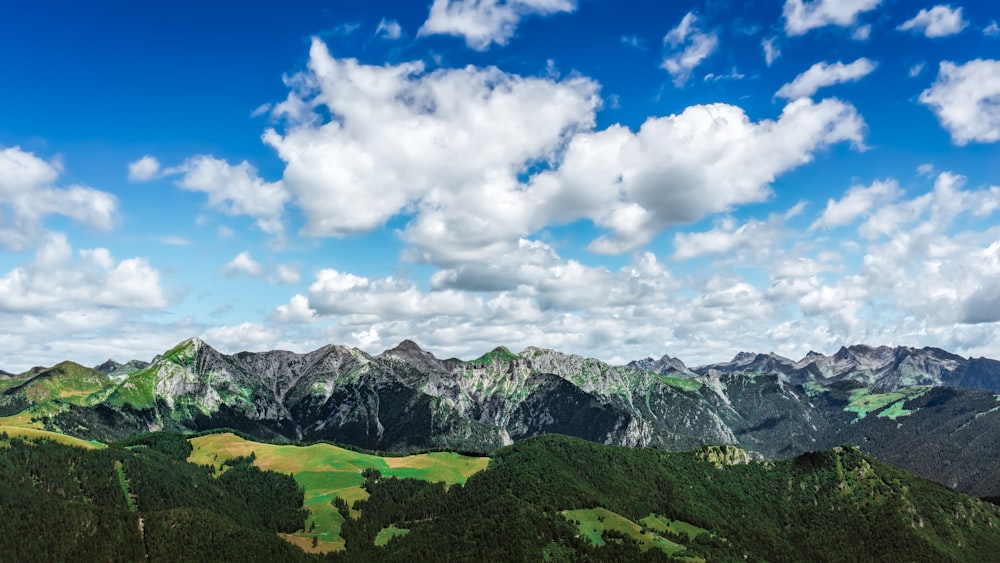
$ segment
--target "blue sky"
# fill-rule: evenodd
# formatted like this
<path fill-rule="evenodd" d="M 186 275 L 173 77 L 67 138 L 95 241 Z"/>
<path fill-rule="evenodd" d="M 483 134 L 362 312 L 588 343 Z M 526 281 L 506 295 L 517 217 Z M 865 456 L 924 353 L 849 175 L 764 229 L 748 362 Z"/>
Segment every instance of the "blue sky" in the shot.
<path fill-rule="evenodd" d="M 304 352 L 332 342 L 376 353 L 410 337 L 440 356 L 472 357 L 497 345 L 550 347 L 612 361 L 670 354 L 693 364 L 724 360 L 740 350 L 773 351 L 793 358 L 854 343 L 944 347 L 962 354 L 1000 357 L 1000 11 L 986 0 L 945 3 L 882 0 L 793 0 L 762 2 L 689 2 L 582 0 L 453 0 L 348 2 L 331 0 L 227 6 L 190 2 L 17 3 L 0 22 L 0 108 L 0 368 L 15 371 L 63 360 L 148 359 L 186 337 L 199 336 L 226 352 L 280 348 Z"/>

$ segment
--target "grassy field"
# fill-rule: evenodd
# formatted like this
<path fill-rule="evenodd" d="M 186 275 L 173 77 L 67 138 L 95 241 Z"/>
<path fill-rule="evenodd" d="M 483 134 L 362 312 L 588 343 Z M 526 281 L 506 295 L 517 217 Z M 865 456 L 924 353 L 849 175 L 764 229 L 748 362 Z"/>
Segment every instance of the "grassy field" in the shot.
<path fill-rule="evenodd" d="M 62 444 L 90 449 L 107 447 L 103 443 L 95 441 L 86 440 L 54 432 L 47 431 L 35 428 L 17 425 L 7 425 L 3 423 L 4 419 L 0 419 L 0 433 L 6 433 L 11 437 L 18 437 L 26 439 L 50 439 Z"/>
<path fill-rule="evenodd" d="M 10 426 L 22 428 L 32 428 L 41 430 L 43 427 L 42 423 L 32 420 L 32 414 L 27 410 L 25 410 L 13 415 L 5 417 L 0 417 L 0 426 Z"/>
<path fill-rule="evenodd" d="M 606 530 L 618 531 L 638 541 L 643 550 L 658 549 L 670 555 L 676 555 L 686 550 L 684 546 L 666 539 L 655 532 L 670 530 L 690 534 L 690 529 L 697 529 L 696 534 L 705 531 L 690 525 L 681 526 L 682 522 L 672 521 L 651 515 L 643 520 L 644 525 L 638 524 L 618 514 L 602 508 L 563 511 L 563 515 L 578 526 L 581 536 L 585 537 L 594 545 L 606 545 L 601 534 Z"/>
<path fill-rule="evenodd" d="M 386 545 L 392 538 L 397 537 L 404 536 L 409 533 L 409 529 L 403 528 L 399 528 L 394 525 L 391 525 L 379 531 L 374 541 L 375 545 L 380 547 Z"/>
<path fill-rule="evenodd" d="M 254 464 L 262 469 L 291 474 L 305 490 L 305 506 L 311 512 L 304 531 L 283 535 L 287 540 L 311 552 L 325 552 L 344 549 L 344 542 L 339 533 L 343 520 L 332 504 L 334 497 L 341 497 L 349 503 L 366 498 L 367 494 L 361 487 L 364 481 L 361 472 L 365 469 L 376 469 L 384 475 L 452 484 L 464 484 L 468 477 L 486 467 L 490 459 L 483 457 L 470 457 L 452 453 L 433 453 L 401 457 L 382 457 L 365 454 L 326 444 L 303 446 L 265 444 L 246 440 L 230 433 L 205 435 L 190 440 L 194 450 L 189 458 L 190 462 L 218 467 L 226 460 L 254 453 Z M 312 546 L 313 537 L 317 538 L 316 547 Z"/>
<path fill-rule="evenodd" d="M 903 408 L 904 402 L 919 397 L 928 391 L 931 387 L 920 386 L 899 389 L 895 391 L 886 393 L 873 393 L 867 388 L 857 389 L 851 392 L 849 404 L 845 407 L 844 411 L 856 413 L 856 420 L 860 420 L 866 417 L 869 413 L 884 409 L 886 409 L 876 416 L 893 419 L 910 414 L 913 412 Z"/>
<path fill-rule="evenodd" d="M 638 522 L 645 528 L 660 533 L 672 532 L 681 535 L 687 535 L 689 540 L 693 540 L 698 535 L 702 533 L 711 533 L 707 530 L 683 521 L 674 520 L 653 514 L 649 515 Z"/>
<path fill-rule="evenodd" d="M 6 432 L 11 437 L 18 437 L 26 439 L 50 439 L 62 444 L 90 449 L 107 447 L 102 442 L 86 440 L 63 434 L 44 430 L 41 423 L 32 421 L 30 412 L 23 411 L 15 415 L 0 418 L 0 433 Z"/>
<path fill-rule="evenodd" d="M 691 379 L 657 375 L 661 381 L 672 387 L 678 388 L 683 391 L 692 392 L 698 392 L 702 386 L 701 382 L 695 379 Z"/>

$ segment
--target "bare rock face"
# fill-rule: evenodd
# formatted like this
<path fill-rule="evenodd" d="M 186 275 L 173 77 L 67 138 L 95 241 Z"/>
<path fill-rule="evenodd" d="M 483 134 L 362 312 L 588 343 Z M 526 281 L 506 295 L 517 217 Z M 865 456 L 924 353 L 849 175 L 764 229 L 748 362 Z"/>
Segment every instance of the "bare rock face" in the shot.
<path fill-rule="evenodd" d="M 665 355 L 660 358 L 655 360 L 650 357 L 629 362 L 628 367 L 653 372 L 659 375 L 684 378 L 693 378 L 698 376 L 698 374 L 690 370 L 681 359 Z"/>
<path fill-rule="evenodd" d="M 735 446 L 722 445 L 724 446 L 707 446 L 700 448 L 696 451 L 696 456 L 701 459 L 712 463 L 718 468 L 736 465 L 745 465 L 757 461 L 762 461 L 763 457 L 758 453 L 745 450 Z"/>

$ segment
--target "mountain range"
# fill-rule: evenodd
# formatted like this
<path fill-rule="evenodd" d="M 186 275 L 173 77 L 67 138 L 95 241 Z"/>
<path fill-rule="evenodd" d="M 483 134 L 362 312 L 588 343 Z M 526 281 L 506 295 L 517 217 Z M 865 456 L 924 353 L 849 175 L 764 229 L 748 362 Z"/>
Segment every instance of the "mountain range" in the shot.
<path fill-rule="evenodd" d="M 795 384 L 814 383 L 829 383 L 848 380 L 859 382 L 881 391 L 891 391 L 904 387 L 919 385 L 945 386 L 989 390 L 1000 394 L 1000 362 L 986 358 L 965 358 L 937 348 L 929 347 L 922 348 L 854 345 L 842 348 L 830 357 L 812 351 L 799 361 L 793 361 L 780 355 L 740 352 L 729 362 L 696 367 L 692 372 L 705 376 L 711 372 L 772 374 L 779 376 L 784 381 Z M 665 356 L 655 364 L 668 365 L 677 361 Z"/>
<path fill-rule="evenodd" d="M 645 359 L 618 366 L 590 358 L 530 347 L 515 355 L 501 346 L 474 360 L 440 359 L 408 340 L 376 356 L 347 346 L 330 345 L 305 354 L 278 351 L 224 355 L 199 339 L 188 339 L 149 362 L 106 362 L 93 369 L 67 362 L 0 379 L 0 416 L 27 416 L 52 430 L 88 439 L 111 441 L 149 430 L 196 431 L 227 427 L 267 440 L 306 441 L 327 440 L 373 450 L 401 452 L 441 448 L 483 453 L 534 435 L 558 433 L 607 444 L 683 451 L 708 444 L 730 444 L 776 459 L 851 443 L 885 461 L 974 496 L 1000 496 L 1000 361 L 964 358 L 933 348 L 851 346 L 829 356 L 813 353 L 796 362 L 773 354 L 740 353 L 730 362 L 689 368 L 676 358 Z"/>

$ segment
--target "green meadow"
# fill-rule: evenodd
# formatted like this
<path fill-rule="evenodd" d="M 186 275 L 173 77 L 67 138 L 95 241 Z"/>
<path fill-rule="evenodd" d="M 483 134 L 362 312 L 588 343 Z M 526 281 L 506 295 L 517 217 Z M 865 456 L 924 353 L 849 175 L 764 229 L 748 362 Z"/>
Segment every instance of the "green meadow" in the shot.
<path fill-rule="evenodd" d="M 366 469 L 376 469 L 383 475 L 450 484 L 464 484 L 471 475 L 486 468 L 490 458 L 465 456 L 453 453 L 439 452 L 399 457 L 382 457 L 358 452 L 323 443 L 304 446 L 267 444 L 250 441 L 230 433 L 206 435 L 190 439 L 193 449 L 188 461 L 218 468 L 227 460 L 242 456 L 254 455 L 254 464 L 260 468 L 292 475 L 305 492 L 305 506 L 310 512 L 305 529 L 299 532 L 284 535 L 285 539 L 311 552 L 326 552 L 344 549 L 344 541 L 340 533 L 343 519 L 332 503 L 335 497 L 343 498 L 349 505 L 368 497 L 361 485 L 365 482 L 361 474 Z M 398 530 L 385 533 L 399 535 L 404 532 Z M 352 511 L 354 518 L 359 515 Z"/>
<path fill-rule="evenodd" d="M 916 386 L 903 388 L 887 393 L 872 393 L 870 389 L 866 388 L 857 389 L 851 392 L 849 403 L 843 410 L 856 413 L 856 421 L 863 419 L 870 413 L 883 409 L 877 416 L 894 420 L 898 417 L 908 415 L 913 412 L 903 408 L 903 402 L 917 398 L 926 393 L 931 388 L 926 386 Z"/>
<path fill-rule="evenodd" d="M 380 530 L 375 539 L 374 544 L 379 547 L 385 546 L 392 538 L 404 536 L 409 533 L 410 530 L 405 528 L 399 528 L 394 525 L 391 525 Z"/>
<path fill-rule="evenodd" d="M 670 520 L 653 514 L 636 523 L 623 516 L 603 508 L 588 509 L 566 510 L 561 513 L 578 527 L 581 536 L 589 540 L 593 545 L 603 546 L 606 542 L 602 535 L 606 530 L 618 532 L 637 541 L 642 550 L 658 549 L 671 556 L 678 555 L 687 548 L 665 538 L 659 534 L 670 532 L 687 536 L 692 539 L 700 533 L 704 533 L 708 531 L 684 522 Z"/>
<path fill-rule="evenodd" d="M 33 422 L 29 413 L 23 412 L 12 416 L 0 417 L 0 433 L 5 433 L 10 437 L 16 437 L 28 440 L 41 439 L 48 439 L 62 444 L 90 449 L 106 447 L 103 443 L 97 441 L 85 440 L 64 434 L 43 430 L 40 423 Z"/>
<path fill-rule="evenodd" d="M 686 535 L 690 541 L 698 535 L 702 533 L 711 533 L 705 529 L 680 520 L 674 520 L 661 516 L 651 514 L 638 522 L 645 528 L 660 533 L 672 533 L 680 535 Z"/>

